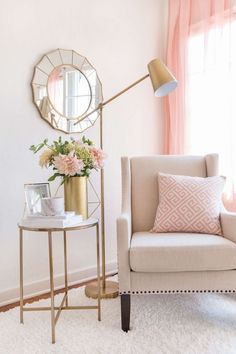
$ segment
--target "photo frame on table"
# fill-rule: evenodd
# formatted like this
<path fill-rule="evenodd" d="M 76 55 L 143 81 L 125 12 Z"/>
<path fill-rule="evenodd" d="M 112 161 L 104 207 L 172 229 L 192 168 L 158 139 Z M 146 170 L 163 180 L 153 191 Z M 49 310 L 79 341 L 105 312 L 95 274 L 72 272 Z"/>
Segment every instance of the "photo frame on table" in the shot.
<path fill-rule="evenodd" d="M 44 198 L 51 197 L 49 183 L 34 183 L 32 184 L 25 184 L 24 186 L 25 200 L 27 209 L 27 213 L 30 215 L 34 214 L 41 213 L 41 198 Z"/>

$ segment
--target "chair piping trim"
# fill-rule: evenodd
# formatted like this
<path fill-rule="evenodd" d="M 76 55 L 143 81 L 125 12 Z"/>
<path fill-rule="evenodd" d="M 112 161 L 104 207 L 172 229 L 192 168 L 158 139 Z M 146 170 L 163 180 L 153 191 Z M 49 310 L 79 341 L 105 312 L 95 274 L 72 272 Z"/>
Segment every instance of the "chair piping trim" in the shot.
<path fill-rule="evenodd" d="M 143 291 L 127 291 L 119 292 L 119 295 L 124 295 L 133 294 L 131 295 L 140 294 L 158 294 L 177 293 L 235 293 L 236 291 L 236 290 L 145 290 Z"/>

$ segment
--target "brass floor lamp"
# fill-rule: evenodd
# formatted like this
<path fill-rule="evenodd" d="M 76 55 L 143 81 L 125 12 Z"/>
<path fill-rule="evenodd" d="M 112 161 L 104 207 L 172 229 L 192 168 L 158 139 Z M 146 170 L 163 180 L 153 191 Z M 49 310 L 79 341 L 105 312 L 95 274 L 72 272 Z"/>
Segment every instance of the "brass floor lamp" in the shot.
<path fill-rule="evenodd" d="M 103 107 L 117 98 L 121 95 L 147 78 L 150 77 L 153 87 L 154 93 L 156 97 L 162 97 L 169 94 L 173 90 L 177 87 L 177 81 L 172 74 L 160 59 L 153 59 L 148 65 L 148 71 L 149 73 L 139 79 L 109 99 L 101 103 L 92 111 L 88 114 L 83 117 L 83 120 L 98 110 L 100 111 L 100 145 L 103 150 Z M 118 296 L 118 283 L 116 282 L 106 281 L 106 248 L 105 223 L 105 219 L 104 190 L 104 171 L 102 168 L 101 173 L 101 226 L 102 248 L 102 271 L 101 294 L 102 298 L 113 298 Z M 97 284 L 96 282 L 89 285 L 85 287 L 85 292 L 88 297 L 97 298 Z M 80 122 L 79 121 L 73 124 L 76 125 Z"/>

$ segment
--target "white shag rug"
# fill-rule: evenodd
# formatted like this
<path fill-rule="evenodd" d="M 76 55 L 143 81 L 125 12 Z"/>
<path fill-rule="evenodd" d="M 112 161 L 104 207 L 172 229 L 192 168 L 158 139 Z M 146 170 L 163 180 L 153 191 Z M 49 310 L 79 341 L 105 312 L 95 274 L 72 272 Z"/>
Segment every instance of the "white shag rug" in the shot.
<path fill-rule="evenodd" d="M 97 354 L 119 354 L 123 353 L 148 354 L 225 354 L 236 353 L 236 296 L 231 294 L 202 294 L 168 295 L 148 295 L 132 296 L 131 307 L 131 330 L 127 334 L 120 329 L 120 299 L 102 300 L 102 322 L 97 322 L 97 310 L 63 311 L 56 326 L 56 344 L 51 344 L 50 312 L 24 312 L 24 325 L 19 324 L 19 307 L 4 313 L 0 313 L 0 354 Z M 91 304 L 96 302 L 85 297 L 83 288 L 71 290 L 69 296 L 70 304 Z M 48 305 L 50 300 L 42 300 L 28 306 Z M 62 295 L 57 295 L 56 304 L 60 302 Z"/>

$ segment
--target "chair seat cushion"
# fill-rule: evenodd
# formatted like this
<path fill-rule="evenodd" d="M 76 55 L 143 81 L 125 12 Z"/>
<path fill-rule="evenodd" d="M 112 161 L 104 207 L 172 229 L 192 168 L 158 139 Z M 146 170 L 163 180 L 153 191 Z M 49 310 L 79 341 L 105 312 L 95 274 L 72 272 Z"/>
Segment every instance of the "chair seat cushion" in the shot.
<path fill-rule="evenodd" d="M 133 271 L 140 272 L 168 272 L 191 271 L 229 270 L 236 269 L 236 244 L 233 242 L 221 236 L 209 234 L 185 233 L 159 233 L 137 232 L 132 235 L 130 250 L 130 266 Z"/>

